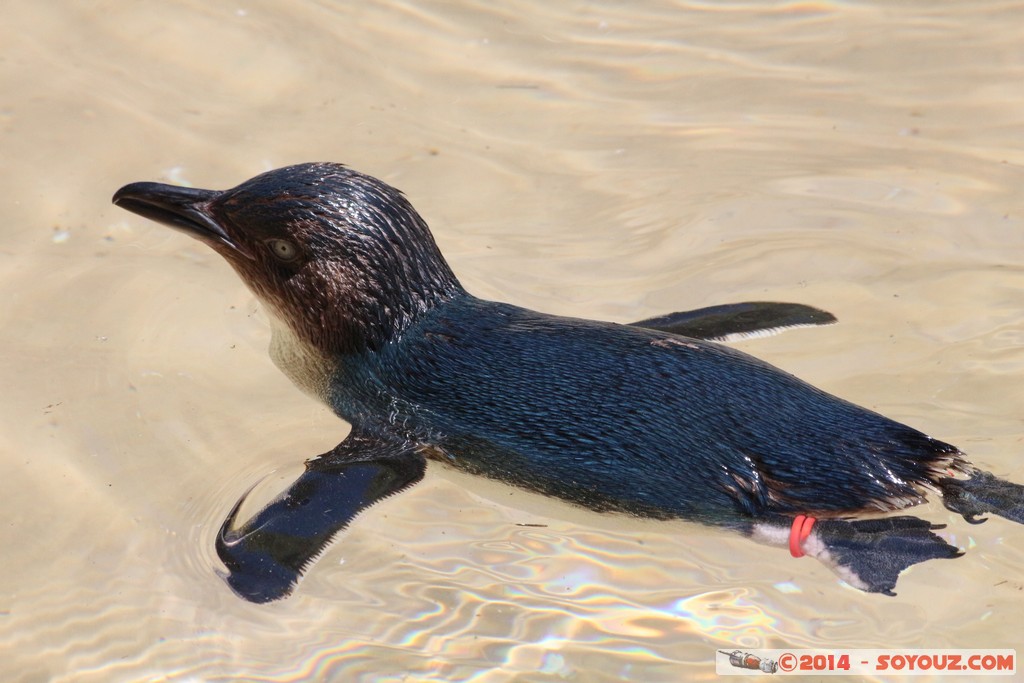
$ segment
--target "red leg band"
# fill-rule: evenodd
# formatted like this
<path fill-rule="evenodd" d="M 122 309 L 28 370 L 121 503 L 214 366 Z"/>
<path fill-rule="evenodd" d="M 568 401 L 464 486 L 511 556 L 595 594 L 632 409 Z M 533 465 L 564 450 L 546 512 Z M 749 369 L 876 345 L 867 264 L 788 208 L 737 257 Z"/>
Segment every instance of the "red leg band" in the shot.
<path fill-rule="evenodd" d="M 802 515 L 796 515 L 792 523 L 789 539 L 789 547 L 791 554 L 795 559 L 804 556 L 804 552 L 802 546 L 804 542 L 809 536 L 816 520 L 813 517 Z"/>

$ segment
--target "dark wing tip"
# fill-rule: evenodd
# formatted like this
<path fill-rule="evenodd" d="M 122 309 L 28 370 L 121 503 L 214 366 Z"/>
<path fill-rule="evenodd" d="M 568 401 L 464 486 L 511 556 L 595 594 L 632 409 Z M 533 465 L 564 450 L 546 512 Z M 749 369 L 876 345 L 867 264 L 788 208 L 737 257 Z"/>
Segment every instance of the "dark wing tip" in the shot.
<path fill-rule="evenodd" d="M 679 312 L 631 323 L 632 326 L 672 333 L 692 338 L 719 341 L 730 341 L 773 334 L 788 329 L 799 327 L 827 325 L 837 322 L 837 318 L 827 311 L 801 304 L 774 302 L 745 302 L 714 306 L 688 311 Z"/>

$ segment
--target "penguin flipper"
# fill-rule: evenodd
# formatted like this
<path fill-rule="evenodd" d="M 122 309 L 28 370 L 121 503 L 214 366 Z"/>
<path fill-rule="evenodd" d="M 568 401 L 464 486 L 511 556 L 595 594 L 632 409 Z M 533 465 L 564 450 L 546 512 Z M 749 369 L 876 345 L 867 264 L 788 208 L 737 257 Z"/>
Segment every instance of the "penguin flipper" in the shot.
<path fill-rule="evenodd" d="M 666 332 L 697 339 L 716 341 L 736 341 L 742 339 L 773 334 L 789 328 L 833 324 L 838 320 L 829 312 L 802 304 L 771 302 L 745 302 L 707 307 L 690 311 L 678 312 L 630 323 L 631 326 Z"/>
<path fill-rule="evenodd" d="M 979 514 L 992 513 L 1019 523 L 1024 523 L 1024 486 L 1000 479 L 989 472 L 974 470 L 968 479 L 943 478 L 937 483 L 943 495 L 943 502 L 946 508 L 962 515 L 968 523 L 977 524 L 986 520 L 976 518 Z"/>
<path fill-rule="evenodd" d="M 234 527 L 237 514 L 248 493 L 237 502 L 223 523 L 216 539 L 216 552 L 229 571 L 226 581 L 236 594 L 250 602 L 263 603 L 282 598 L 290 593 L 305 570 L 325 548 L 337 532 L 344 528 L 361 512 L 375 503 L 418 482 L 424 475 L 426 463 L 414 444 L 386 440 L 354 433 L 331 451 L 308 461 L 305 472 L 285 491 L 239 527 Z"/>
<path fill-rule="evenodd" d="M 912 565 L 932 559 L 954 558 L 964 554 L 961 550 L 949 544 L 933 531 L 945 525 L 934 525 L 925 520 L 910 516 L 898 516 L 868 520 L 818 520 L 804 546 L 806 554 L 813 556 L 830 568 L 850 585 L 864 591 L 892 596 L 899 574 Z"/>

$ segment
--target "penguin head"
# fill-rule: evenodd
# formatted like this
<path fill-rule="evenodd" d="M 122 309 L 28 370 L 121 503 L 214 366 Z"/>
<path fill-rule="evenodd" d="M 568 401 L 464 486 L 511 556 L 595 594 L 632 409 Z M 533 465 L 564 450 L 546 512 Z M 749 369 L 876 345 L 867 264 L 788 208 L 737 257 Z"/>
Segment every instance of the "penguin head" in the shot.
<path fill-rule="evenodd" d="M 329 355 L 377 348 L 396 336 L 421 313 L 463 291 L 437 247 L 427 226 L 401 192 L 374 178 L 333 163 L 308 163 L 268 171 L 230 190 L 214 191 L 151 183 L 132 183 L 120 189 L 112 199 L 117 206 L 185 232 L 205 243 L 226 259 L 274 316 L 323 353 Z"/>

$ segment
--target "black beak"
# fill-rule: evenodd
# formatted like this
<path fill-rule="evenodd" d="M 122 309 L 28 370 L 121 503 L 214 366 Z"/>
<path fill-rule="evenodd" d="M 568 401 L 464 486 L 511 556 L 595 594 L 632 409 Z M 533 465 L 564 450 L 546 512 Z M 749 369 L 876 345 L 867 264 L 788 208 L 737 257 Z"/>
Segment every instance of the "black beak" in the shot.
<path fill-rule="evenodd" d="M 182 231 L 212 245 L 219 243 L 237 250 L 237 246 L 209 212 L 209 203 L 221 193 L 217 191 L 189 188 L 149 182 L 139 182 L 124 186 L 115 193 L 112 200 L 115 205 L 144 217 Z"/>

